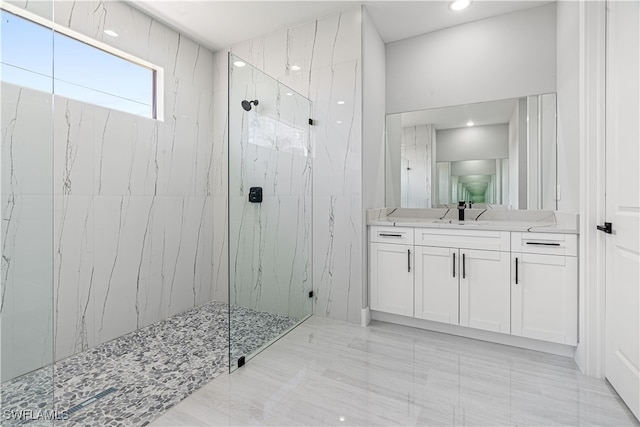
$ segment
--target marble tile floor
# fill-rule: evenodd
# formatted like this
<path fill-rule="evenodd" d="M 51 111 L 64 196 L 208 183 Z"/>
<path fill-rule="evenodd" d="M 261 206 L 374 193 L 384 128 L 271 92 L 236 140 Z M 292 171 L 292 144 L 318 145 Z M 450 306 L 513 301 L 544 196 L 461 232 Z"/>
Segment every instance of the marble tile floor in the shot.
<path fill-rule="evenodd" d="M 566 425 L 637 426 L 638 422 L 606 381 L 581 374 L 573 359 L 375 321 L 368 328 L 324 318 L 312 317 L 232 374 L 219 376 L 153 422 L 153 426 L 275 425 L 335 426 L 348 425 L 361 426 L 384 425 L 404 426 L 449 425 L 486 426 L 503 425 L 528 425 L 543 426 Z"/>
<path fill-rule="evenodd" d="M 55 384 L 54 397 L 55 409 L 59 411 L 67 410 L 112 387 L 115 391 L 70 415 L 68 419 L 56 421 L 55 426 L 143 426 L 219 375 L 228 372 L 229 352 L 228 333 L 230 324 L 236 345 L 232 345 L 231 354 L 235 357 L 251 353 L 281 333 L 291 328 L 299 319 L 274 315 L 244 308 L 232 306 L 229 321 L 227 303 L 211 302 L 57 362 L 52 369 L 47 367 L 2 385 L 1 393 L 2 411 L 51 408 L 52 384 Z M 37 421 L 27 422 L 2 418 L 2 426 L 44 424 Z"/>

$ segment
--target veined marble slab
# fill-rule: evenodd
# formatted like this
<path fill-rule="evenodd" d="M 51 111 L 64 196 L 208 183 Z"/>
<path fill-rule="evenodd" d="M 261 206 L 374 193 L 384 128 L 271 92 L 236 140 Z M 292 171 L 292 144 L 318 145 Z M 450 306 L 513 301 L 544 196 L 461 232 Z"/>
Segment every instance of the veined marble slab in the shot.
<path fill-rule="evenodd" d="M 518 231 L 548 233 L 561 233 L 578 234 L 579 230 L 578 215 L 561 212 L 541 210 L 530 211 L 524 210 L 484 209 L 465 209 L 465 221 L 458 221 L 458 210 L 454 208 L 415 209 L 407 208 L 384 208 L 367 211 L 367 225 L 461 229 L 462 227 L 475 229 L 509 231 Z"/>

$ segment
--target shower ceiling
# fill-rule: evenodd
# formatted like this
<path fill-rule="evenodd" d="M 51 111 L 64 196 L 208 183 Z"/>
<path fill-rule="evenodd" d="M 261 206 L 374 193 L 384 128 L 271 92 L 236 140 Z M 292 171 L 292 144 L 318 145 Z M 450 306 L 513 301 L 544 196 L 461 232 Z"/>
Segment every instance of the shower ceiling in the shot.
<path fill-rule="evenodd" d="M 183 1 L 129 0 L 130 4 L 165 23 L 213 50 L 218 50 L 249 39 L 315 19 L 346 8 L 365 4 L 384 41 L 390 42 L 469 22 L 515 11 L 544 5 L 552 1 L 507 1 L 475 0 L 469 8 L 460 12 L 451 12 L 448 8 L 449 1 L 432 0 L 428 1 L 232 1 Z"/>

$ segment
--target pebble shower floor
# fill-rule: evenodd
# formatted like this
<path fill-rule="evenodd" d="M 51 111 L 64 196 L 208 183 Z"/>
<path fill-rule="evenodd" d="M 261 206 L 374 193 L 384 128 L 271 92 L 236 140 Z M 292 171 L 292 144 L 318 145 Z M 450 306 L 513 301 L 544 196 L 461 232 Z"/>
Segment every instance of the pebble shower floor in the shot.
<path fill-rule="evenodd" d="M 55 426 L 145 426 L 164 412 L 219 375 L 228 371 L 229 365 L 228 343 L 229 323 L 227 303 L 212 302 L 87 350 L 55 363 L 52 382 L 50 368 L 44 368 L 3 384 L 1 400 L 3 414 L 50 407 L 51 387 L 53 382 L 55 409 L 59 414 L 69 410 L 69 419 L 56 421 Z M 230 354 L 233 359 L 252 352 L 298 323 L 300 319 L 260 312 L 245 308 L 232 306 L 231 317 L 233 343 Z M 38 425 L 43 422 L 2 418 L 2 426 Z M 97 395 L 103 396 L 83 407 L 79 405 Z"/>

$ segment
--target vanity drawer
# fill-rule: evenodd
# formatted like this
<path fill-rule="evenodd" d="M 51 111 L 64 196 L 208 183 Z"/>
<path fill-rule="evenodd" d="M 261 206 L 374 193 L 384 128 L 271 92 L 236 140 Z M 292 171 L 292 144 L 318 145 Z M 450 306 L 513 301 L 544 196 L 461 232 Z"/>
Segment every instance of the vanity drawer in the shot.
<path fill-rule="evenodd" d="M 370 226 L 370 241 L 380 243 L 413 244 L 414 240 L 414 232 L 412 227 L 396 227 L 374 226 Z"/>
<path fill-rule="evenodd" d="M 513 232 L 511 235 L 511 246 L 513 252 L 571 256 L 577 256 L 577 235 L 573 234 L 533 233 L 535 232 Z"/>
<path fill-rule="evenodd" d="M 473 229 L 455 229 L 433 228 L 415 228 L 415 244 L 422 246 L 451 247 L 466 249 L 488 250 L 499 251 L 510 251 L 510 232 L 506 231 L 483 230 Z"/>

